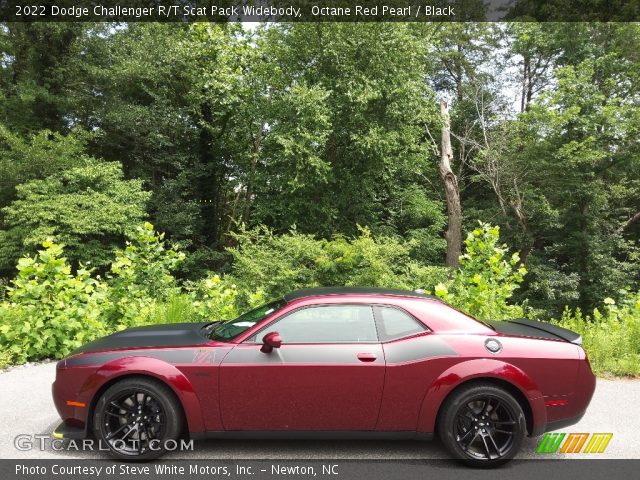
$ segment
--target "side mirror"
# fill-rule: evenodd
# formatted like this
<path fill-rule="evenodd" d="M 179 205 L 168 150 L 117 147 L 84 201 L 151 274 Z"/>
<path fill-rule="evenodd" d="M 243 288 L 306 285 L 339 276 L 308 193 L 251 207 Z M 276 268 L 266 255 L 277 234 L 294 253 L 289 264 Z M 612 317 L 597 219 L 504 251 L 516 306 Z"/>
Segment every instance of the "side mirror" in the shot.
<path fill-rule="evenodd" d="M 260 351 L 264 353 L 271 353 L 274 348 L 280 348 L 282 343 L 280 335 L 278 332 L 273 331 L 266 334 L 263 338 L 263 344 Z"/>

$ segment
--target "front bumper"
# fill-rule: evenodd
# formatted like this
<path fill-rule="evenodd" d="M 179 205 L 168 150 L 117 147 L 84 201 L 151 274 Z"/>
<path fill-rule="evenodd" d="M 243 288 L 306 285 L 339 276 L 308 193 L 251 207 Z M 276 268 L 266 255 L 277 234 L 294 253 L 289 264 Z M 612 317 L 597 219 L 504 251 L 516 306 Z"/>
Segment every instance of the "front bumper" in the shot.
<path fill-rule="evenodd" d="M 86 438 L 88 430 L 87 425 L 90 424 L 88 420 L 90 399 L 78 394 L 82 390 L 82 386 L 86 380 L 88 372 L 82 369 L 72 369 L 66 368 L 65 360 L 61 360 L 57 365 L 56 372 L 56 378 L 51 387 L 53 401 L 57 411 L 63 421 L 53 432 L 54 438 L 70 438 L 79 439 Z"/>
<path fill-rule="evenodd" d="M 57 439 L 83 439 L 87 438 L 87 431 L 86 427 L 74 427 L 62 422 L 55 429 L 52 433 L 52 436 Z"/>

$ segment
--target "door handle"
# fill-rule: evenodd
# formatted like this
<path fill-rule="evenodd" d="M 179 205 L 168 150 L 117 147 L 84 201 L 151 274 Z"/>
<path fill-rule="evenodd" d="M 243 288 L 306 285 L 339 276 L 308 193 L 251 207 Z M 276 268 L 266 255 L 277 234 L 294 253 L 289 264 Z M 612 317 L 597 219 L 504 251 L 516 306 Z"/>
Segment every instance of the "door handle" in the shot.
<path fill-rule="evenodd" d="M 362 362 L 374 362 L 377 358 L 375 354 L 371 353 L 359 353 L 358 355 L 357 353 L 357 358 Z"/>

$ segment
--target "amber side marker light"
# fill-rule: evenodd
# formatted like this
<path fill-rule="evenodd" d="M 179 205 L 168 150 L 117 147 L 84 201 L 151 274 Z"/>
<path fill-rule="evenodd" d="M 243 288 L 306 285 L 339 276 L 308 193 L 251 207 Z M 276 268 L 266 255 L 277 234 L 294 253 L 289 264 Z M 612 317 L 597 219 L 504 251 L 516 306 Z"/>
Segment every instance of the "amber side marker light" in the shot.
<path fill-rule="evenodd" d="M 69 406 L 81 407 L 85 407 L 86 405 L 85 403 L 74 401 L 66 401 L 66 404 Z"/>

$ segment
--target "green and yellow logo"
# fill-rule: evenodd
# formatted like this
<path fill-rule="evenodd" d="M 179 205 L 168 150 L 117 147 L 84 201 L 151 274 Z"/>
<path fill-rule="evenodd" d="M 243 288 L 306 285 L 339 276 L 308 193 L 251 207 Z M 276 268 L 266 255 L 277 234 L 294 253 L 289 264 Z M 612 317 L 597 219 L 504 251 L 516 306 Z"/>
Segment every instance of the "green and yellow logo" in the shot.
<path fill-rule="evenodd" d="M 546 433 L 537 448 L 537 453 L 541 454 L 568 453 L 579 453 L 598 454 L 604 452 L 613 435 L 612 433 L 572 433 L 568 434 L 564 433 Z"/>

